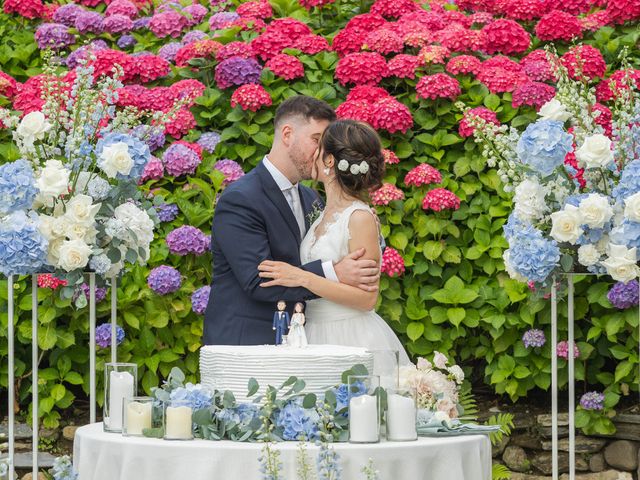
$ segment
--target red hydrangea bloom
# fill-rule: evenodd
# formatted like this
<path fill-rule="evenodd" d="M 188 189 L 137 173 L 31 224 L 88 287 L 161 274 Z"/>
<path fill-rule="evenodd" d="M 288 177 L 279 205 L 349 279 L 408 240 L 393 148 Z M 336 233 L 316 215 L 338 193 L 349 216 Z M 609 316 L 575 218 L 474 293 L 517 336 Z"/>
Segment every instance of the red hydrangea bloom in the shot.
<path fill-rule="evenodd" d="M 187 27 L 188 19 L 176 11 L 170 10 L 163 12 L 154 14 L 149 23 L 149 28 L 153 34 L 160 38 L 170 36 L 174 38 L 180 36 L 183 30 Z"/>
<path fill-rule="evenodd" d="M 171 85 L 168 90 L 171 97 L 177 99 L 187 96 L 192 100 L 186 106 L 193 106 L 197 98 L 203 95 L 206 87 L 203 83 L 195 79 L 183 79 Z"/>
<path fill-rule="evenodd" d="M 454 75 L 467 74 L 471 74 L 476 75 L 480 71 L 482 63 L 478 58 L 470 55 L 460 55 L 450 59 L 446 66 L 446 71 Z"/>
<path fill-rule="evenodd" d="M 608 0 L 606 10 L 610 19 L 611 19 L 614 24 L 622 24 L 626 22 L 640 18 L 640 0 Z"/>
<path fill-rule="evenodd" d="M 503 7 L 502 9 L 505 15 L 515 20 L 533 20 L 542 17 L 549 9 L 551 3 L 547 0 L 510 0 L 503 3 Z"/>
<path fill-rule="evenodd" d="M 591 0 L 564 0 L 556 2 L 555 7 L 561 10 L 569 13 L 573 15 L 579 15 L 588 12 L 592 7 L 594 2 Z"/>
<path fill-rule="evenodd" d="M 418 54 L 419 58 L 421 59 L 424 64 L 444 64 L 447 58 L 450 54 L 449 49 L 443 46 L 437 45 L 427 45 L 422 48 Z"/>
<path fill-rule="evenodd" d="M 488 12 L 479 11 L 472 14 L 468 17 L 471 19 L 472 25 L 475 24 L 483 25 L 493 22 L 494 18 L 492 14 Z"/>
<path fill-rule="evenodd" d="M 162 161 L 156 157 L 152 156 L 146 164 L 143 171 L 138 183 L 142 184 L 150 180 L 159 179 L 163 178 L 164 174 L 164 165 Z"/>
<path fill-rule="evenodd" d="M 611 110 L 607 107 L 601 104 L 596 103 L 592 108 L 592 111 L 596 111 L 600 113 L 595 119 L 595 124 L 602 126 L 607 136 L 611 136 L 612 132 L 612 114 Z"/>
<path fill-rule="evenodd" d="M 434 33 L 433 38 L 444 46 L 455 52 L 475 51 L 483 49 L 485 41 L 485 33 L 481 30 L 473 30 L 462 27 L 458 24 L 454 24 L 444 29 Z"/>
<path fill-rule="evenodd" d="M 244 42 L 238 41 L 233 41 L 226 44 L 220 46 L 216 53 L 216 61 L 221 62 L 232 57 L 253 58 L 255 54 L 252 49 L 251 45 Z"/>
<path fill-rule="evenodd" d="M 371 123 L 371 107 L 373 103 L 368 102 L 364 100 L 347 100 L 336 108 L 336 116 L 341 119 L 351 119 Z"/>
<path fill-rule="evenodd" d="M 41 110 L 44 104 L 44 100 L 41 99 L 43 84 L 47 77 L 46 75 L 40 74 L 29 78 L 23 85 L 17 84 L 17 93 L 14 98 L 12 107 L 14 110 L 21 111 L 23 115 L 34 111 Z"/>
<path fill-rule="evenodd" d="M 404 25 L 410 22 L 418 22 L 426 27 L 429 31 L 437 31 L 445 28 L 446 24 L 442 15 L 437 12 L 420 9 L 405 14 L 398 19 L 399 25 Z"/>
<path fill-rule="evenodd" d="M 141 109 L 146 109 L 146 104 L 145 99 L 148 89 L 140 85 L 128 85 L 121 88 L 117 89 L 118 98 L 116 104 L 121 107 L 125 107 L 132 106 Z"/>
<path fill-rule="evenodd" d="M 403 182 L 408 186 L 413 185 L 417 187 L 424 185 L 435 184 L 442 182 L 442 177 L 439 171 L 430 165 L 425 163 L 422 163 L 410 170 L 406 175 Z"/>
<path fill-rule="evenodd" d="M 44 11 L 44 6 L 41 0 L 4 0 L 3 10 L 7 14 L 15 13 L 28 19 L 40 18 Z"/>
<path fill-rule="evenodd" d="M 521 59 L 520 64 L 524 72 L 531 80 L 538 81 L 553 81 L 554 77 L 553 70 L 547 58 L 545 50 L 534 50 L 522 59 Z"/>
<path fill-rule="evenodd" d="M 594 31 L 598 30 L 602 27 L 607 25 L 611 23 L 612 21 L 607 10 L 601 10 L 586 16 L 580 19 L 583 30 Z"/>
<path fill-rule="evenodd" d="M 145 109 L 166 111 L 172 107 L 176 98 L 178 98 L 173 92 L 172 88 L 168 87 L 155 87 L 150 89 L 146 89 L 144 94 L 140 100 Z"/>
<path fill-rule="evenodd" d="M 107 7 L 105 11 L 105 16 L 110 16 L 116 14 L 127 16 L 131 19 L 135 18 L 138 14 L 138 10 L 135 4 L 134 4 L 128 0 L 113 0 Z"/>
<path fill-rule="evenodd" d="M 310 11 L 313 7 L 317 7 L 319 8 L 326 5 L 331 4 L 335 2 L 335 0 L 299 0 L 300 4 L 305 8 Z"/>
<path fill-rule="evenodd" d="M 272 58 L 266 63 L 265 67 L 270 69 L 274 74 L 286 80 L 292 80 L 296 78 L 304 77 L 304 67 L 301 61 L 297 58 L 291 55 L 285 54 L 278 54 Z"/>
<path fill-rule="evenodd" d="M 466 111 L 459 123 L 459 135 L 464 138 L 472 136 L 474 132 L 475 128 L 472 124 L 471 119 L 474 116 L 482 118 L 485 122 L 492 123 L 496 125 L 500 125 L 495 112 L 485 107 L 476 107 Z"/>
<path fill-rule="evenodd" d="M 147 54 L 132 57 L 135 63 L 135 70 L 139 77 L 140 83 L 147 83 L 168 75 L 170 71 L 170 66 L 168 61 L 156 55 Z"/>
<path fill-rule="evenodd" d="M 456 10 L 443 10 L 440 14 L 443 21 L 446 25 L 457 24 L 465 28 L 471 27 L 472 21 L 468 16 L 461 12 Z"/>
<path fill-rule="evenodd" d="M 524 105 L 532 106 L 538 109 L 547 102 L 551 100 L 555 95 L 555 89 L 553 86 L 539 82 L 530 81 L 521 84 L 513 91 L 512 100 L 512 104 L 514 108 Z"/>
<path fill-rule="evenodd" d="M 16 95 L 18 87 L 18 84 L 14 78 L 4 72 L 0 71 L 0 95 L 7 97 L 8 99 L 12 99 Z"/>
<path fill-rule="evenodd" d="M 257 1 L 253 1 L 240 3 L 236 10 L 237 14 L 243 17 L 250 17 L 265 20 L 270 19 L 273 15 L 273 11 L 271 6 L 268 1 L 262 0 Z"/>
<path fill-rule="evenodd" d="M 373 13 L 365 13 L 353 17 L 346 23 L 345 29 L 354 30 L 367 33 L 378 29 L 386 25 L 387 22 L 383 16 Z"/>
<path fill-rule="evenodd" d="M 388 65 L 390 74 L 398 78 L 408 78 L 413 79 L 415 78 L 416 70 L 421 62 L 420 57 L 406 54 L 399 54 L 389 60 Z"/>
<path fill-rule="evenodd" d="M 67 281 L 63 279 L 59 279 L 51 274 L 40 274 L 37 278 L 37 283 L 39 288 L 49 288 L 54 290 L 60 286 L 67 286 Z"/>
<path fill-rule="evenodd" d="M 378 14 L 384 17 L 390 17 L 397 18 L 405 14 L 418 10 L 419 8 L 418 4 L 411 0 L 376 0 L 371 7 L 370 11 L 371 13 Z"/>
<path fill-rule="evenodd" d="M 422 208 L 425 210 L 441 211 L 445 209 L 450 209 L 457 210 L 460 206 L 460 199 L 452 192 L 443 188 L 435 188 L 437 189 L 430 190 L 423 199 Z"/>
<path fill-rule="evenodd" d="M 189 133 L 190 130 L 196 128 L 196 122 L 194 117 L 188 108 L 181 108 L 176 112 L 176 116 L 165 125 L 165 132 L 177 139 L 179 139 L 183 136 Z"/>
<path fill-rule="evenodd" d="M 310 55 L 314 55 L 322 51 L 328 51 L 330 47 L 328 42 L 323 36 L 311 34 L 309 35 L 304 35 L 297 38 L 294 43 L 293 47 L 300 50 L 304 53 Z"/>
<path fill-rule="evenodd" d="M 347 95 L 346 100 L 351 101 L 365 100 L 368 103 L 374 103 L 382 99 L 387 98 L 392 96 L 383 88 L 369 85 L 362 85 L 353 87 Z"/>
<path fill-rule="evenodd" d="M 266 61 L 280 53 L 286 48 L 290 48 L 294 46 L 294 40 L 281 32 L 275 31 L 263 33 L 251 41 L 251 47 L 254 53 L 259 56 L 262 60 Z"/>
<path fill-rule="evenodd" d="M 581 79 L 581 74 L 592 80 L 597 77 L 604 77 L 607 68 L 606 63 L 600 51 L 596 48 L 590 45 L 579 45 L 572 48 L 561 57 L 561 62 L 567 69 L 570 77 L 577 80 Z"/>
<path fill-rule="evenodd" d="M 250 110 L 254 112 L 265 106 L 272 106 L 272 100 L 269 94 L 261 85 L 255 84 L 245 84 L 236 89 L 232 95 L 231 100 L 231 106 L 234 108 L 239 105 L 244 110 Z"/>
<path fill-rule="evenodd" d="M 196 58 L 206 58 L 217 54 L 218 50 L 222 48 L 222 43 L 209 39 L 202 39 L 204 40 L 195 41 L 181 47 L 177 52 L 175 58 L 175 62 L 178 67 L 183 67 L 187 65 L 189 60 Z"/>
<path fill-rule="evenodd" d="M 250 17 L 242 17 L 233 21 L 228 25 L 225 28 L 239 27 L 241 31 L 252 31 L 259 32 L 263 31 L 266 27 L 266 23 L 262 20 L 258 18 Z"/>
<path fill-rule="evenodd" d="M 397 164 L 401 161 L 400 160 L 394 152 L 390 150 L 386 149 L 382 149 L 382 152 L 384 159 L 385 164 Z"/>
<path fill-rule="evenodd" d="M 425 76 L 421 78 L 416 86 L 417 96 L 419 98 L 431 99 L 434 100 L 440 98 L 447 98 L 454 101 L 461 93 L 460 85 L 456 79 L 444 73 L 437 73 L 437 74 Z"/>
<path fill-rule="evenodd" d="M 371 125 L 376 129 L 384 129 L 391 133 L 399 132 L 406 133 L 413 125 L 413 120 L 409 108 L 397 100 L 393 97 L 388 97 L 379 100 L 372 105 L 370 110 L 371 120 Z"/>
<path fill-rule="evenodd" d="M 629 75 L 631 83 L 635 83 L 636 88 L 640 88 L 640 70 L 634 69 L 630 69 L 626 70 L 616 70 L 609 78 L 602 81 L 596 86 L 596 97 L 599 102 L 608 101 L 614 99 L 615 93 L 613 87 L 614 85 L 616 89 L 627 88 L 625 77 Z"/>
<path fill-rule="evenodd" d="M 487 68 L 483 67 L 476 77 L 479 81 L 486 85 L 491 93 L 496 93 L 511 92 L 516 89 L 519 84 L 530 81 L 524 73 L 511 71 L 501 67 L 491 67 Z"/>
<path fill-rule="evenodd" d="M 482 64 L 482 69 L 496 67 L 500 67 L 512 72 L 517 73 L 523 73 L 523 68 L 520 64 L 509 58 L 505 56 L 501 55 L 497 55 L 486 60 Z"/>
<path fill-rule="evenodd" d="M 115 64 L 121 65 L 124 73 L 121 79 L 124 82 L 131 80 L 136 76 L 136 69 L 135 58 L 123 52 L 109 49 L 101 49 L 93 52 L 95 56 L 95 60 L 91 64 L 94 69 L 94 78 L 97 78 L 102 75 L 112 76 L 113 72 L 113 68 Z"/>
<path fill-rule="evenodd" d="M 272 21 L 268 26 L 265 33 L 278 32 L 294 40 L 304 36 L 311 35 L 312 31 L 307 25 L 300 21 L 292 18 L 280 18 Z"/>
<path fill-rule="evenodd" d="M 517 54 L 522 53 L 528 49 L 531 41 L 529 33 L 519 24 L 513 20 L 499 19 L 483 27 L 481 31 L 484 32 L 485 38 L 484 50 L 490 54 L 500 53 L 507 54 Z"/>
<path fill-rule="evenodd" d="M 398 251 L 391 247 L 387 246 L 384 251 L 382 256 L 381 267 L 381 272 L 389 276 L 389 277 L 400 276 L 405 273 L 405 266 L 404 261 L 402 257 Z"/>
<path fill-rule="evenodd" d="M 582 27 L 578 18 L 568 13 L 558 10 L 553 10 L 542 17 L 535 28 L 536 35 L 542 40 L 547 41 L 554 41 L 559 40 L 570 41 L 575 38 L 581 37 L 582 33 Z"/>
<path fill-rule="evenodd" d="M 390 29 L 388 28 L 381 28 L 371 32 L 366 36 L 363 48 L 365 49 L 383 54 L 398 53 L 403 51 L 404 45 L 402 38 Z"/>
<path fill-rule="evenodd" d="M 586 181 L 584 178 L 584 169 L 579 168 L 577 160 L 574 152 L 572 151 L 567 154 L 564 161 L 565 165 L 572 167 L 572 171 L 575 171 L 575 174 L 569 173 L 569 177 L 577 180 L 581 188 L 584 188 L 586 185 Z"/>
<path fill-rule="evenodd" d="M 349 54 L 359 52 L 364 44 L 366 39 L 367 33 L 356 29 L 344 29 L 337 34 L 333 39 L 331 48 L 340 56 L 343 57 Z"/>
<path fill-rule="evenodd" d="M 361 52 L 359 53 L 351 53 L 340 59 L 335 71 L 335 78 L 343 85 L 351 83 L 358 85 L 376 84 L 389 74 L 388 66 L 383 56 L 374 52 Z"/>
<path fill-rule="evenodd" d="M 380 188 L 370 193 L 371 203 L 374 205 L 388 205 L 392 201 L 396 200 L 400 200 L 404 198 L 404 193 L 398 188 L 394 185 L 389 183 L 384 183 Z"/>

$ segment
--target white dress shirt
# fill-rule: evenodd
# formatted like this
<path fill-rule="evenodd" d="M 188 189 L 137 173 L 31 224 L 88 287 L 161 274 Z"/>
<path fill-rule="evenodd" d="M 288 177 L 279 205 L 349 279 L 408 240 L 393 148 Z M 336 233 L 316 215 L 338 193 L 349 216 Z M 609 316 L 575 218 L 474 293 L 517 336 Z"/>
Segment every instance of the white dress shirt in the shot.
<path fill-rule="evenodd" d="M 266 155 L 263 160 L 263 164 L 274 180 L 282 192 L 296 218 L 301 231 L 301 238 L 305 236 L 305 223 L 298 188 L 298 184 L 292 184 L 288 178 L 274 165 L 270 161 Z M 338 282 L 338 279 L 332 261 L 322 262 L 322 267 L 325 278 Z M 297 206 L 296 203 L 296 196 L 297 198 Z"/>

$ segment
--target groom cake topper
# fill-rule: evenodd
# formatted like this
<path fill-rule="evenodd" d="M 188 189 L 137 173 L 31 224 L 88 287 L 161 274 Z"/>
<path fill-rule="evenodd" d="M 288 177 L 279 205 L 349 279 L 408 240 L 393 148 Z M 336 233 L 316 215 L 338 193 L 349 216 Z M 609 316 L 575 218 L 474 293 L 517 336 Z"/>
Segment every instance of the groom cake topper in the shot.
<path fill-rule="evenodd" d="M 284 300 L 279 300 L 277 304 L 277 310 L 273 316 L 273 329 L 276 333 L 275 342 L 276 345 L 279 345 L 283 343 L 284 338 L 286 330 L 290 327 L 290 318 L 289 314 L 286 310 L 286 304 Z"/>

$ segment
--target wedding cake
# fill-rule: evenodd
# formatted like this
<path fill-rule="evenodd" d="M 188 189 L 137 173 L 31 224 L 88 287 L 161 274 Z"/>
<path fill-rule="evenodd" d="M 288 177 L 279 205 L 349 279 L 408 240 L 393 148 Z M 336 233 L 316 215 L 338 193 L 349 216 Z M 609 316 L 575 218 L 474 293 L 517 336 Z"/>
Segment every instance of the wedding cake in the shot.
<path fill-rule="evenodd" d="M 278 388 L 291 376 L 295 376 L 306 381 L 305 393 L 323 393 L 327 388 L 340 383 L 342 373 L 356 364 L 364 364 L 371 373 L 373 366 L 373 354 L 363 348 L 331 345 L 310 345 L 303 348 L 269 345 L 247 346 L 207 345 L 200 349 L 200 365 L 201 383 L 213 389 L 230 390 L 238 401 L 247 401 L 248 383 L 251 378 L 255 378 L 260 387 L 259 393 L 263 393 L 268 385 Z"/>

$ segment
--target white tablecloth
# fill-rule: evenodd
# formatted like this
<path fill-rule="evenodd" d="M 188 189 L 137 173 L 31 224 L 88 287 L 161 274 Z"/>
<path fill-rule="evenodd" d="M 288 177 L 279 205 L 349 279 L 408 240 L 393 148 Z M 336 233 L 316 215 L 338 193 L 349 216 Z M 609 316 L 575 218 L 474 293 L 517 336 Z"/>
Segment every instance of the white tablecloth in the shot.
<path fill-rule="evenodd" d="M 260 444 L 225 441 L 166 441 L 158 439 L 134 437 L 124 437 L 118 434 L 103 432 L 102 422 L 83 426 L 77 430 L 74 443 L 74 465 L 81 480 L 260 480 L 259 466 Z M 382 442 L 378 444 L 360 444 L 336 443 L 331 445 L 340 456 L 344 480 L 358 480 L 364 478 L 361 469 L 372 458 L 382 480 L 491 480 L 491 445 L 488 437 L 481 435 L 471 436 L 423 438 L 413 442 Z M 276 443 L 283 465 L 284 479 L 296 480 L 296 457 L 299 446 L 296 442 Z M 314 466 L 318 447 L 307 444 L 308 461 Z"/>

